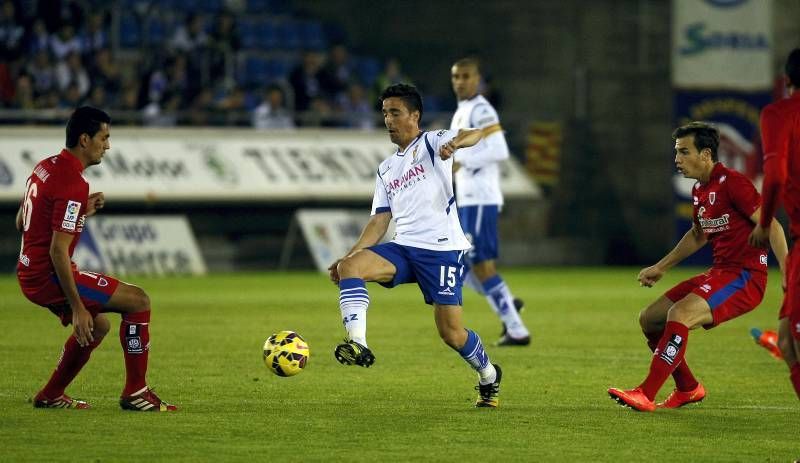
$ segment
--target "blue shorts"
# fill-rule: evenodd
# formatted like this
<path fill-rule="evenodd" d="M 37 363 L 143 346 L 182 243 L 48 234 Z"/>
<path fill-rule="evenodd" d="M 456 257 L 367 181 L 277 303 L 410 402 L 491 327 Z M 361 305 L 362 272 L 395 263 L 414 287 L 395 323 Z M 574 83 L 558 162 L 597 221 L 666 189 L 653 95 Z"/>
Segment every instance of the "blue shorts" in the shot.
<path fill-rule="evenodd" d="M 467 254 L 467 263 L 474 264 L 489 260 L 496 260 L 499 255 L 497 224 L 499 212 L 499 207 L 496 205 L 478 205 L 476 206 L 466 206 L 458 208 L 459 219 L 463 230 L 469 240 L 473 246 Z"/>
<path fill-rule="evenodd" d="M 426 304 L 458 305 L 462 304 L 463 251 L 435 251 L 401 245 L 391 242 L 376 245 L 368 248 L 393 264 L 396 268 L 396 272 L 392 281 L 387 283 L 380 283 L 383 287 L 391 288 L 404 283 L 417 283 L 421 290 Z"/>

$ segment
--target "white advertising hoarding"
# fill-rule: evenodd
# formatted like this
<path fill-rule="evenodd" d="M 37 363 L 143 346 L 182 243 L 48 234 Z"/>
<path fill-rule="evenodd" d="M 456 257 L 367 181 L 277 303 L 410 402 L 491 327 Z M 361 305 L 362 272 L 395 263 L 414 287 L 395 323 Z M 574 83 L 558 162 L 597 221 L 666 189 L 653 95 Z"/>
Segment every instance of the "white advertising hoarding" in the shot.
<path fill-rule="evenodd" d="M 137 274 L 156 275 L 198 275 L 207 273 L 205 264 L 187 219 L 183 216 L 105 216 L 100 213 L 87 219 L 85 227 L 73 256 L 73 260 L 81 270 L 90 270 L 117 276 Z"/>
<path fill-rule="evenodd" d="M 375 171 L 379 162 L 393 153 L 395 148 L 384 133 L 313 130 L 284 131 L 267 133 L 241 129 L 163 129 L 117 128 L 111 127 L 111 146 L 100 165 L 87 168 L 84 175 L 90 183 L 92 191 L 103 191 L 109 200 L 143 201 L 264 200 L 371 200 L 375 183 Z M 59 152 L 64 143 L 63 128 L 0 128 L 0 201 L 19 201 L 27 178 L 38 161 Z M 541 192 L 514 160 L 504 165 L 502 188 L 507 197 L 539 197 Z"/>
<path fill-rule="evenodd" d="M 751 91 L 771 88 L 773 81 L 772 46 L 772 0 L 673 0 L 672 81 L 674 87 L 685 89 L 725 89 Z"/>

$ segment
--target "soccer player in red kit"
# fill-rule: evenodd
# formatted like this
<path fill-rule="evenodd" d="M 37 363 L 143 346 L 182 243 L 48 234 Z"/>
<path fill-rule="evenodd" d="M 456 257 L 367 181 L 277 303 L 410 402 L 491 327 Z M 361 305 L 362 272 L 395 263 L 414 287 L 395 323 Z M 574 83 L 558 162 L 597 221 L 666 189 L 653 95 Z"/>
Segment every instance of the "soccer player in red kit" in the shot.
<path fill-rule="evenodd" d="M 764 172 L 761 214 L 759 222 L 750 235 L 750 243 L 755 246 L 766 246 L 768 239 L 768 231 L 781 196 L 791 223 L 790 234 L 794 242 L 787 260 L 787 271 L 785 275 L 785 295 L 779 318 L 779 333 L 778 344 L 790 371 L 790 380 L 799 399 L 800 397 L 800 315 L 800 251 L 797 241 L 800 236 L 800 47 L 789 53 L 785 68 L 789 98 L 767 105 L 762 112 L 760 121 L 764 156 Z"/>
<path fill-rule="evenodd" d="M 710 242 L 713 253 L 713 265 L 710 270 L 678 284 L 641 312 L 639 321 L 653 355 L 648 375 L 637 388 L 626 390 L 610 388 L 608 394 L 622 405 L 641 411 L 652 411 L 656 408 L 674 408 L 702 400 L 706 394 L 704 387 L 695 378 L 685 359 L 689 330 L 701 327 L 709 329 L 752 310 L 762 301 L 767 281 L 767 254 L 765 250 L 748 245 L 747 239 L 759 217 L 759 195 L 748 178 L 716 161 L 720 133 L 710 124 L 694 122 L 674 130 L 675 164 L 685 177 L 697 179 L 693 189 L 693 224 L 672 251 L 655 264 L 642 270 L 637 277 L 641 285 L 650 287 L 660 280 L 666 271 Z M 769 240 L 783 272 L 787 247 L 783 230 L 776 221 L 769 227 Z M 655 396 L 671 374 L 677 387 L 661 404 L 654 403 Z"/>
<path fill-rule="evenodd" d="M 78 270 L 71 258 L 87 218 L 104 206 L 104 195 L 100 192 L 89 194 L 89 185 L 82 175 L 84 168 L 101 163 L 104 152 L 109 148 L 109 131 L 110 117 L 104 111 L 90 107 L 80 107 L 73 112 L 66 126 L 66 147 L 57 155 L 46 158 L 35 167 L 26 184 L 26 191 L 16 218 L 17 229 L 22 233 L 22 243 L 17 270 L 18 281 L 24 295 L 34 303 L 47 308 L 60 319 L 63 326 L 73 325 L 73 333 L 67 340 L 60 360 L 49 381 L 33 399 L 33 406 L 39 408 L 89 408 L 87 402 L 67 397 L 65 390 L 89 359 L 91 354 L 111 328 L 105 312 L 119 312 L 122 316 L 119 332 L 126 366 L 126 381 L 119 403 L 123 409 L 141 411 L 175 411 L 177 407 L 162 401 L 146 384 L 149 342 L 150 300 L 143 290 L 106 275 Z"/>

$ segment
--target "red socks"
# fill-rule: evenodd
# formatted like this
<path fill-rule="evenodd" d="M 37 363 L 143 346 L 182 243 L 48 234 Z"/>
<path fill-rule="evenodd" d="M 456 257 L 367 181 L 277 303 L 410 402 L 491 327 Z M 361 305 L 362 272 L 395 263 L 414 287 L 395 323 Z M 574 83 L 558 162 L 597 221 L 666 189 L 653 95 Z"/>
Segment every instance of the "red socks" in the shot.
<path fill-rule="evenodd" d="M 123 396 L 128 396 L 141 390 L 146 387 L 146 376 L 149 348 L 149 332 L 150 310 L 146 311 L 122 314 L 122 320 L 120 324 L 119 336 L 123 351 L 126 370 L 126 383 L 122 393 Z"/>
<path fill-rule="evenodd" d="M 64 346 L 61 357 L 57 366 L 48 382 L 42 390 L 37 394 L 36 399 L 40 400 L 44 399 L 53 400 L 63 395 L 66 388 L 77 375 L 85 364 L 87 363 L 93 350 L 101 343 L 103 338 L 96 339 L 85 347 L 81 347 L 78 343 L 74 335 L 70 335 Z"/>
<path fill-rule="evenodd" d="M 800 400 L 800 363 L 795 363 L 790 370 L 790 378 L 795 391 Z"/>
<path fill-rule="evenodd" d="M 688 327 L 678 322 L 668 321 L 665 327 L 664 332 L 653 355 L 649 373 L 647 377 L 639 387 L 650 400 L 654 400 L 656 394 L 673 371 L 683 362 L 688 334 Z"/>
<path fill-rule="evenodd" d="M 673 378 L 676 384 L 676 388 L 680 391 L 686 392 L 694 390 L 698 385 L 699 383 L 691 371 L 684 356 L 684 359 L 675 369 L 672 373 Z M 648 342 L 647 343 L 651 351 L 655 351 L 661 338 L 663 335 L 663 331 L 656 334 L 654 333 L 649 334 L 645 333 Z"/>

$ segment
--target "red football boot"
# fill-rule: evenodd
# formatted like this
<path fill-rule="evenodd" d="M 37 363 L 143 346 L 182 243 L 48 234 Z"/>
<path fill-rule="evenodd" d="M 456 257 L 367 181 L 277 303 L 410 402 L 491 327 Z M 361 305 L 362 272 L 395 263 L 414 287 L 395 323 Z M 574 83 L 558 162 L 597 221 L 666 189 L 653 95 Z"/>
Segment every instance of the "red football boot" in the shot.
<path fill-rule="evenodd" d="M 608 393 L 610 397 L 621 405 L 632 408 L 638 411 L 653 412 L 656 408 L 655 403 L 646 396 L 639 387 L 628 390 L 622 390 L 615 388 L 609 388 Z"/>
<path fill-rule="evenodd" d="M 125 397 L 121 397 L 119 402 L 122 409 L 134 411 L 153 411 L 158 412 L 177 411 L 177 406 L 164 402 L 155 394 L 153 390 L 148 387 L 141 392 Z"/>
<path fill-rule="evenodd" d="M 61 396 L 55 399 L 49 399 L 37 397 L 33 399 L 33 406 L 36 408 L 58 408 L 81 409 L 88 409 L 92 407 L 86 402 L 78 399 L 74 399 L 63 393 Z"/>
<path fill-rule="evenodd" d="M 702 384 L 698 383 L 697 387 L 690 391 L 680 391 L 676 389 L 662 402 L 656 404 L 657 408 L 677 408 L 692 403 L 696 403 L 702 401 L 706 395 L 706 392 Z"/>

